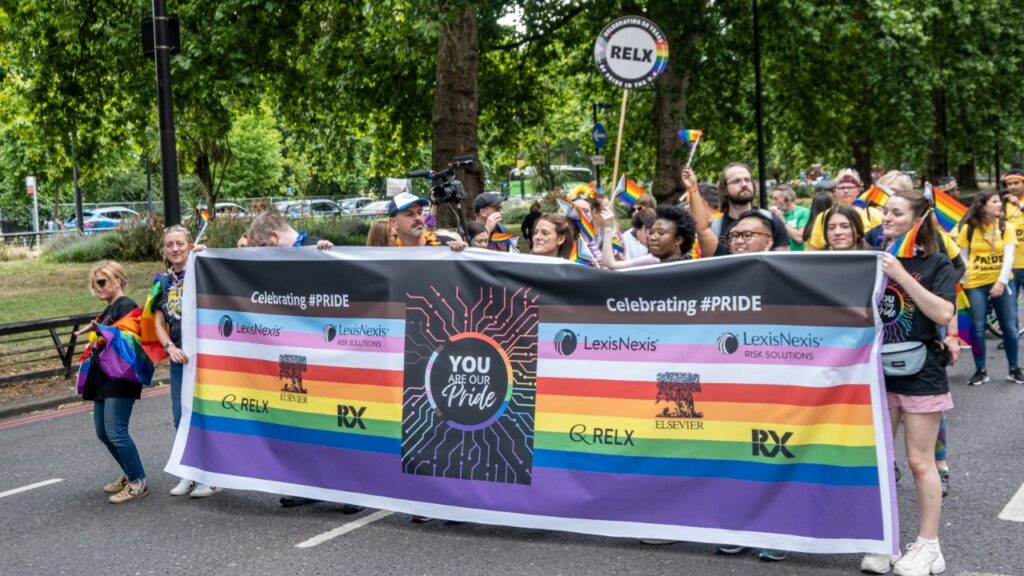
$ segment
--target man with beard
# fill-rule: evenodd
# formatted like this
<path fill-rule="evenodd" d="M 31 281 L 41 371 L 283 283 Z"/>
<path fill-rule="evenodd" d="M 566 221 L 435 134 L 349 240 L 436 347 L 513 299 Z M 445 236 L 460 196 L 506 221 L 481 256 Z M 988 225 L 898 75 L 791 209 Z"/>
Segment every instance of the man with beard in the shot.
<path fill-rule="evenodd" d="M 440 238 L 426 228 L 423 212 L 425 207 L 430 205 L 428 201 L 406 192 L 395 196 L 389 205 L 388 212 L 390 225 L 398 232 L 398 241 L 397 246 L 404 247 L 437 246 L 447 245 L 454 251 L 460 251 L 468 245 L 462 240 L 453 240 Z"/>

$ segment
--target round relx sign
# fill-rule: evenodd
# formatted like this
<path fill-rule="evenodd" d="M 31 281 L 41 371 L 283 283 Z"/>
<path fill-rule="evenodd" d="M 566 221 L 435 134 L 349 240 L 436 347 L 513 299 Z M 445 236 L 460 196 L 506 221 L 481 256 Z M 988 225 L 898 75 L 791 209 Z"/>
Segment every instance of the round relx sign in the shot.
<path fill-rule="evenodd" d="M 652 83 L 667 67 L 669 48 L 665 35 L 656 24 L 644 17 L 628 16 L 616 20 L 607 25 L 596 40 L 594 54 L 596 64 L 600 73 L 612 84 L 623 89 L 637 89 L 645 87 Z"/>

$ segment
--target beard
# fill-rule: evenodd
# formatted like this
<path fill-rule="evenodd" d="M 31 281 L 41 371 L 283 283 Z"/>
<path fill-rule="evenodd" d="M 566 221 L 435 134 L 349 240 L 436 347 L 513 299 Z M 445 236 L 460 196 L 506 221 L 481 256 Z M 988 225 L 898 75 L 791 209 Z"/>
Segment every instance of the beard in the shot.
<path fill-rule="evenodd" d="M 734 204 L 746 204 L 752 202 L 754 197 L 754 191 L 751 189 L 745 189 L 733 194 L 729 194 L 730 202 Z"/>

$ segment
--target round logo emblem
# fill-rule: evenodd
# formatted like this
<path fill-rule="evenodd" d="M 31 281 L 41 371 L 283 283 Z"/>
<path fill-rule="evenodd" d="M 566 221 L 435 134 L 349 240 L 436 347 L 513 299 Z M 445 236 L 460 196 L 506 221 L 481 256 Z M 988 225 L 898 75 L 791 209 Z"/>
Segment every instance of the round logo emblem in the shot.
<path fill-rule="evenodd" d="M 616 86 L 625 89 L 637 89 L 645 87 L 654 82 L 667 66 L 669 49 L 667 39 L 659 27 L 650 20 L 635 15 L 617 19 L 606 26 L 595 42 L 594 57 L 598 70 L 607 81 Z"/>
<path fill-rule="evenodd" d="M 223 315 L 219 322 L 219 331 L 222 336 L 226 338 L 231 336 L 233 329 L 233 324 L 232 320 L 228 315 Z"/>
<path fill-rule="evenodd" d="M 577 336 L 573 331 L 566 329 L 562 329 L 556 333 L 553 341 L 553 345 L 557 352 L 562 356 L 569 356 L 575 351 L 578 341 Z"/>
<path fill-rule="evenodd" d="M 723 333 L 718 338 L 718 348 L 722 354 L 730 355 L 736 352 L 739 346 L 737 337 L 730 333 Z"/>
<path fill-rule="evenodd" d="M 437 414 L 455 428 L 468 431 L 485 428 L 497 420 L 504 412 L 511 398 L 513 379 L 510 361 L 502 348 L 491 337 L 478 333 L 463 333 L 453 337 L 440 349 L 433 353 L 426 367 L 425 382 L 429 401 Z"/>
<path fill-rule="evenodd" d="M 323 337 L 326 342 L 332 342 L 337 335 L 337 330 L 333 324 L 329 324 L 324 327 L 323 333 Z"/>

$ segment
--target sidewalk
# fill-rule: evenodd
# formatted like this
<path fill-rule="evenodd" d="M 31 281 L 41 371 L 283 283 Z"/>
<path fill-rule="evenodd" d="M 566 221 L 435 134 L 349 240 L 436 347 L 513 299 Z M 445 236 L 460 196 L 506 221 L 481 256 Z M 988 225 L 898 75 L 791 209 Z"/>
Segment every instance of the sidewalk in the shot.
<path fill-rule="evenodd" d="M 56 409 L 62 409 L 80 404 L 83 400 L 72 390 L 74 379 L 67 380 L 69 387 L 68 391 L 29 399 L 6 402 L 0 401 L 0 420 L 41 411 Z M 153 386 L 160 386 L 169 384 L 169 369 L 165 364 L 157 368 L 153 378 Z"/>

